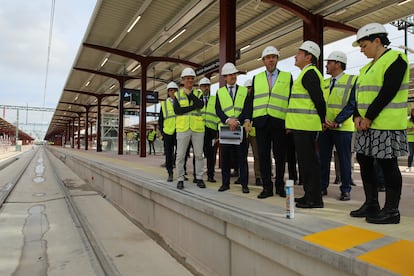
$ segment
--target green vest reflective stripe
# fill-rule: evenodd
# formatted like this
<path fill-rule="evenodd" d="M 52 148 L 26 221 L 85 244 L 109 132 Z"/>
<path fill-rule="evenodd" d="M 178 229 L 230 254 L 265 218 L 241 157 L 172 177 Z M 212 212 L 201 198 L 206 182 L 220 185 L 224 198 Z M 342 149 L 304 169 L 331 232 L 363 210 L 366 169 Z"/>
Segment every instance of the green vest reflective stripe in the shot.
<path fill-rule="evenodd" d="M 176 115 L 176 132 L 185 132 L 190 129 L 195 132 L 204 132 L 204 126 L 203 117 L 200 109 L 196 109 L 192 111 L 183 115 Z M 178 102 L 181 107 L 186 107 L 190 106 L 190 102 L 189 102 L 188 98 L 183 89 L 181 89 L 175 93 L 175 97 L 177 98 Z M 193 89 L 193 93 L 196 97 L 200 97 L 201 92 L 196 89 Z"/>
<path fill-rule="evenodd" d="M 310 70 L 314 70 L 317 74 L 320 80 L 320 87 L 323 92 L 323 78 L 320 72 L 315 65 L 309 65 L 301 71 L 298 77 L 293 84 L 292 91 L 289 102 L 288 111 L 286 117 L 286 128 L 289 129 L 311 131 L 322 131 L 322 125 L 321 120 L 318 114 L 315 106 L 307 90 L 303 87 L 302 83 L 302 79 L 305 73 Z"/>
<path fill-rule="evenodd" d="M 288 72 L 279 71 L 277 78 L 272 88 L 272 90 L 269 97 L 269 87 L 266 74 L 266 71 L 260 73 L 255 76 L 254 87 L 253 112 L 252 118 L 255 118 L 267 115 L 284 120 L 286 116 L 288 105 L 290 90 L 291 74 Z"/>
<path fill-rule="evenodd" d="M 161 107 L 163 114 L 164 121 L 163 122 L 163 133 L 170 135 L 174 134 L 176 126 L 176 116 L 174 110 L 173 105 L 169 99 L 167 98 L 163 103 L 162 101 Z"/>
<path fill-rule="evenodd" d="M 150 141 L 154 141 L 155 140 L 156 132 L 157 131 L 153 130 L 149 132 L 148 136 L 148 140 Z"/>
<path fill-rule="evenodd" d="M 368 108 L 377 96 L 384 83 L 384 75 L 386 71 L 395 60 L 400 56 L 407 62 L 407 68 L 401 85 L 398 92 L 389 104 L 388 103 L 371 124 L 371 129 L 388 130 L 402 130 L 407 128 L 407 120 L 405 119 L 407 114 L 407 105 L 409 82 L 409 70 L 407 56 L 399 51 L 389 50 L 374 63 L 370 62 L 360 70 L 360 75 L 357 82 L 357 88 L 356 92 L 357 106 L 360 115 L 364 118 Z"/>
<path fill-rule="evenodd" d="M 201 112 L 202 112 L 205 125 L 211 129 L 216 130 L 218 129 L 218 124 L 220 120 L 216 114 L 215 105 L 216 100 L 216 96 L 209 96 L 207 104 L 207 108 L 205 105 L 201 110 Z"/>
<path fill-rule="evenodd" d="M 410 130 L 412 131 L 407 131 L 407 141 L 410 142 L 414 142 L 414 130 Z M 410 119 L 409 117 L 408 119 L 407 128 L 414 128 L 414 124 Z"/>
<path fill-rule="evenodd" d="M 331 121 L 334 121 L 337 116 L 343 109 L 348 103 L 352 88 L 357 78 L 357 77 L 353 75 L 343 74 L 340 78 L 336 80 L 335 85 L 330 93 L 330 84 L 331 78 L 325 79 L 324 92 L 324 97 L 327 103 L 327 111 L 326 118 Z M 343 122 L 341 127 L 332 129 L 332 130 L 347 131 L 354 132 L 354 124 L 351 115 L 348 119 Z"/>
<path fill-rule="evenodd" d="M 230 96 L 226 86 L 224 86 L 218 89 L 217 96 L 219 100 L 220 104 L 220 105 L 223 111 L 229 118 L 233 117 L 234 118 L 238 118 L 244 106 L 246 97 L 248 92 L 246 87 L 242 86 L 238 86 L 238 87 L 235 99 L 233 105 L 233 101 Z"/>

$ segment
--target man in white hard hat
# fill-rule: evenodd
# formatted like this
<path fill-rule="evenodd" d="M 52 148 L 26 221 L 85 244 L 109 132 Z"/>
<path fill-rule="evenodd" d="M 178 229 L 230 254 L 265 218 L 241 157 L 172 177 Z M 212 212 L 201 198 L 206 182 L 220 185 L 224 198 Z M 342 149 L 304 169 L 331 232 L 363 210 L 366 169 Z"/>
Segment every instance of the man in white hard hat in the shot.
<path fill-rule="evenodd" d="M 203 180 L 203 153 L 204 131 L 204 124 L 201 109 L 203 108 L 204 104 L 201 98 L 201 92 L 193 87 L 196 74 L 192 68 L 184 68 L 181 74 L 181 79 L 184 87 L 175 93 L 174 104 L 174 111 L 176 115 L 177 148 L 177 157 L 176 164 L 178 180 L 177 187 L 179 189 L 184 189 L 185 171 L 184 167 L 186 151 L 191 140 L 195 157 L 195 173 L 197 186 L 204 189 L 206 186 Z"/>
<path fill-rule="evenodd" d="M 257 186 L 262 186 L 261 176 L 260 169 L 260 163 L 258 149 L 256 135 L 256 129 L 251 122 L 251 126 L 250 130 L 247 134 L 247 144 L 251 146 L 254 159 L 254 164 L 255 184 Z M 253 89 L 252 84 L 252 80 L 251 79 L 247 79 L 244 84 L 244 85 L 248 90 L 248 94 L 251 98 L 252 96 L 252 91 Z"/>
<path fill-rule="evenodd" d="M 216 98 L 216 113 L 220 120 L 222 125 L 227 125 L 231 131 L 235 131 L 239 127 L 243 128 L 243 124 L 249 131 L 250 125 L 250 119 L 248 116 L 248 95 L 247 88 L 236 84 L 238 71 L 233 63 L 225 63 L 221 69 L 221 74 L 224 78 L 226 85 L 219 88 Z M 235 148 L 236 153 L 238 153 L 239 169 L 239 178 L 243 193 L 249 193 L 248 182 L 247 145 L 245 131 L 242 131 L 243 138 L 241 144 L 227 144 L 221 143 L 221 150 L 222 184 L 218 191 L 222 192 L 230 189 L 230 161 L 232 152 Z"/>
<path fill-rule="evenodd" d="M 318 134 L 322 129 L 322 125 L 325 123 L 326 109 L 326 104 L 323 95 L 323 76 L 315 65 L 320 54 L 320 48 L 314 41 L 305 41 L 299 48 L 295 57 L 295 65 L 302 70 L 293 85 L 286 118 L 286 128 L 292 132 L 298 160 L 300 174 L 303 181 L 304 189 L 305 193 L 304 197 L 296 199 L 298 208 L 323 208 L 323 202 L 321 193 L 320 166 L 319 159 L 317 155 L 316 142 Z"/>
<path fill-rule="evenodd" d="M 176 117 L 173 106 L 174 100 L 174 95 L 178 90 L 178 85 L 172 81 L 167 84 L 167 90 L 168 96 L 166 100 L 161 103 L 161 110 L 158 122 L 159 129 L 162 134 L 164 145 L 165 159 L 165 163 L 168 175 L 167 181 L 172 183 L 173 179 L 173 167 L 175 159 L 174 154 L 174 148 L 176 144 Z"/>
<path fill-rule="evenodd" d="M 351 144 L 354 127 L 352 117 L 355 107 L 355 84 L 357 77 L 345 73 L 347 58 L 346 54 L 340 51 L 332 51 L 326 60 L 326 66 L 327 74 L 331 75 L 331 78 L 325 79 L 324 91 L 327 104 L 327 112 L 324 126 L 324 130 L 319 136 L 319 154 L 321 165 L 321 181 L 322 195 L 327 195 L 327 189 L 329 185 L 330 172 L 330 168 L 333 146 L 335 146 L 336 152 L 339 160 L 341 183 L 340 189 L 341 193 L 339 200 L 344 201 L 350 200 L 351 182 Z"/>
<path fill-rule="evenodd" d="M 262 60 L 266 70 L 255 75 L 253 79 L 252 102 L 252 117 L 253 123 L 256 129 L 256 134 L 259 156 L 263 189 L 258 198 L 262 199 L 273 196 L 275 188 L 275 193 L 282 197 L 286 197 L 284 185 L 285 163 L 287 145 L 287 141 L 285 125 L 285 118 L 293 81 L 291 73 L 277 69 L 277 65 L 280 55 L 278 50 L 272 46 L 267 46 L 262 52 Z M 274 186 L 272 182 L 272 169 L 271 154 L 272 150 L 276 163 L 276 174 Z"/>
<path fill-rule="evenodd" d="M 202 98 L 205 106 L 201 109 L 203 116 L 205 125 L 204 144 L 203 150 L 205 157 L 207 161 L 207 170 L 208 182 L 216 182 L 214 177 L 215 173 L 215 169 L 216 157 L 214 150 L 213 143 L 215 141 L 217 134 L 219 119 L 216 114 L 215 107 L 216 97 L 210 95 L 210 87 L 211 83 L 209 79 L 204 76 L 199 82 L 199 88 L 202 93 Z"/>

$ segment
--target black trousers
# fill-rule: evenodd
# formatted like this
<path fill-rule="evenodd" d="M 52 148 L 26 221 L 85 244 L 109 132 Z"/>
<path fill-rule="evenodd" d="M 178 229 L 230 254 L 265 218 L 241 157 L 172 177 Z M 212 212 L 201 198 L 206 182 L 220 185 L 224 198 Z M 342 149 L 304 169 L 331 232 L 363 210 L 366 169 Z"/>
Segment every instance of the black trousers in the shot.
<path fill-rule="evenodd" d="M 309 202 L 318 203 L 322 202 L 321 187 L 320 164 L 319 159 L 317 155 L 317 151 L 316 144 L 318 132 L 314 131 L 308 131 L 292 130 L 293 137 L 296 150 L 300 174 L 301 174 L 301 179 L 303 179 L 303 185 L 305 193 L 305 199 Z"/>
<path fill-rule="evenodd" d="M 164 145 L 165 159 L 166 167 L 168 174 L 173 174 L 173 165 L 175 161 L 175 155 L 174 150 L 176 143 L 176 135 L 175 133 L 172 135 L 164 134 L 163 137 L 164 141 Z"/>
<path fill-rule="evenodd" d="M 264 190 L 271 192 L 273 192 L 273 185 L 271 177 L 272 169 L 271 151 L 273 151 L 273 155 L 276 165 L 276 174 L 275 185 L 277 189 L 283 189 L 284 187 L 285 161 L 286 157 L 287 143 L 286 130 L 280 127 L 276 127 L 269 121 L 264 125 L 266 126 L 260 128 L 256 127 L 256 139 L 258 148 L 260 167 L 260 171 Z"/>
<path fill-rule="evenodd" d="M 244 135 L 242 143 L 238 145 L 221 144 L 221 156 L 222 178 L 222 184 L 229 187 L 230 181 L 231 157 L 233 151 L 237 151 L 238 159 L 237 157 L 239 168 L 239 176 L 240 182 L 242 186 L 248 186 L 248 164 L 247 160 L 248 146 L 247 141 L 245 135 Z"/>
<path fill-rule="evenodd" d="M 216 157 L 214 153 L 213 141 L 217 135 L 217 131 L 212 129 L 208 127 L 205 127 L 204 142 L 203 150 L 205 158 L 206 158 L 207 162 L 207 174 L 208 178 L 214 178 L 215 169 Z"/>

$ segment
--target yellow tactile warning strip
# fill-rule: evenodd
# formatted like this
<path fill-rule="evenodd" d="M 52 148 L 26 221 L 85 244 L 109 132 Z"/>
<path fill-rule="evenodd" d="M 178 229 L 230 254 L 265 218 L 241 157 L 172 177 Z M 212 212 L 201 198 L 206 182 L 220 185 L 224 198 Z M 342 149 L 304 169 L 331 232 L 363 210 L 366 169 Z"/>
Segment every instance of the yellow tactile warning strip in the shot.
<path fill-rule="evenodd" d="M 358 259 L 365 261 L 369 263 L 389 270 L 402 275 L 414 275 L 414 242 L 405 240 L 400 240 L 377 249 L 373 250 L 358 257 Z"/>
<path fill-rule="evenodd" d="M 323 231 L 306 236 L 303 239 L 335 251 L 341 252 L 361 244 L 369 242 L 373 240 L 378 239 L 384 237 L 384 234 L 379 233 L 349 225 L 342 226 Z"/>

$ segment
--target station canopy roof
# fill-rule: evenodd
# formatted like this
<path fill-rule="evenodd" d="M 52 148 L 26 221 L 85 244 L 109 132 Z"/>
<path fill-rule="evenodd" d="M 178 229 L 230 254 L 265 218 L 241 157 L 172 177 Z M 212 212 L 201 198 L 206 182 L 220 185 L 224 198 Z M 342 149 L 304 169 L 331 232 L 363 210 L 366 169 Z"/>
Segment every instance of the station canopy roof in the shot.
<path fill-rule="evenodd" d="M 0 119 L 0 135 L 4 136 L 3 135 L 5 134 L 9 136 L 10 137 L 15 137 L 16 131 L 16 126 L 1 118 Z M 18 140 L 22 140 L 31 141 L 35 139 L 33 138 L 28 134 L 19 129 L 18 132 Z"/>
<path fill-rule="evenodd" d="M 89 24 L 68 77 L 45 137 L 64 131 L 67 121 L 85 112 L 85 105 L 90 106 L 88 118 L 96 118 L 97 107 L 95 95 L 120 93 L 118 80 L 79 69 L 87 69 L 136 78 L 127 81 L 125 88 L 141 89 L 141 71 L 136 60 L 100 50 L 85 45 L 97 45 L 125 51 L 136 55 L 168 57 L 185 60 L 201 65 L 207 65 L 219 59 L 219 16 L 220 0 L 176 0 L 172 1 L 158 0 L 98 0 Z M 328 24 L 323 33 L 324 38 L 323 43 L 328 44 L 353 34 L 351 30 L 355 30 L 368 23 L 377 22 L 384 24 L 409 16 L 414 10 L 414 0 L 401 4 L 402 0 L 311 0 L 298 0 L 294 1 L 278 0 L 269 1 L 263 0 L 236 0 L 236 49 L 251 45 L 245 50 L 241 51 L 240 58 L 235 61 L 239 70 L 248 71 L 262 66 L 260 59 L 262 49 L 268 45 L 274 45 L 280 50 L 282 59 L 293 56 L 303 40 L 303 20 L 289 8 L 298 8 L 311 14 L 321 16 L 324 20 L 350 27 L 347 31 L 332 28 L 333 24 Z M 178 83 L 181 71 L 186 65 L 170 62 L 161 61 L 151 64 L 147 71 L 147 90 L 159 90 L 159 98 L 166 98 L 166 84 L 173 79 Z M 118 96 L 112 96 L 102 99 L 102 112 L 117 112 Z M 131 25 L 139 17 L 138 23 L 129 31 Z M 75 93 L 79 90 L 90 94 Z M 130 106 L 126 102 L 125 109 Z M 201 74 L 196 81 L 203 77 Z M 183 30 L 180 36 L 174 39 Z"/>

